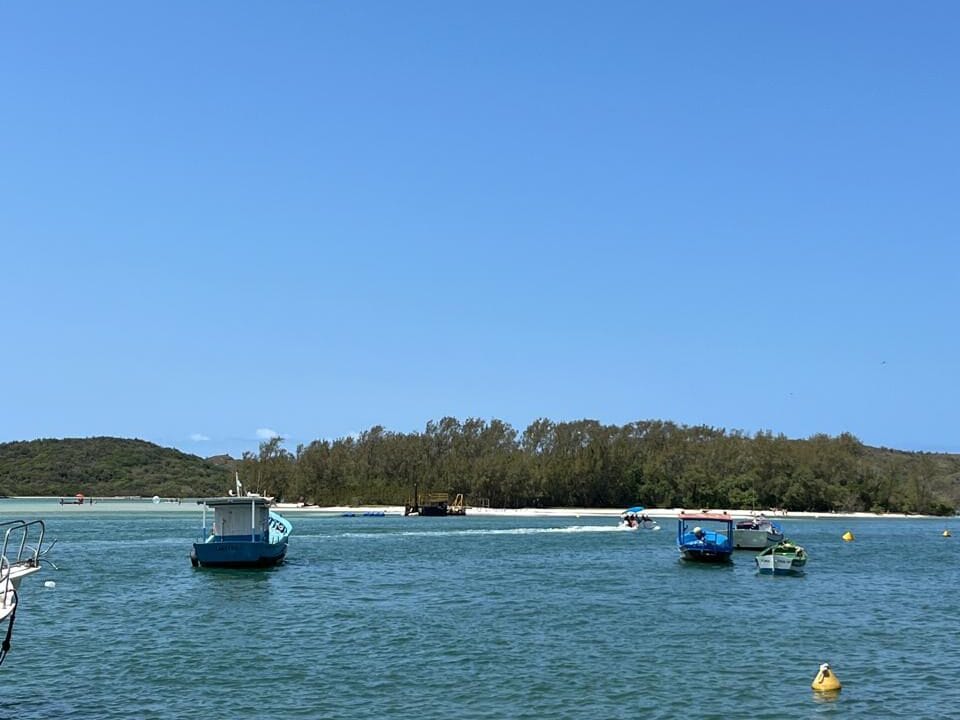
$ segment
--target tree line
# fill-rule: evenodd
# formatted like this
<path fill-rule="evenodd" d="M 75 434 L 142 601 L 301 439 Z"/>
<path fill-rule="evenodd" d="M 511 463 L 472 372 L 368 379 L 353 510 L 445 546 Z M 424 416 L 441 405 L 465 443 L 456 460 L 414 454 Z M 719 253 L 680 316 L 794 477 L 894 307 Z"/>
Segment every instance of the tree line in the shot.
<path fill-rule="evenodd" d="M 396 433 L 377 425 L 355 436 L 315 441 L 289 452 L 279 437 L 261 444 L 258 453 L 246 452 L 237 464 L 242 478 L 267 495 L 321 505 L 362 504 L 402 504 L 412 499 L 415 484 L 424 492 L 463 493 L 470 504 L 498 507 L 625 507 L 638 503 L 653 507 L 789 509 L 795 511 L 852 511 L 954 514 L 960 494 L 960 456 L 909 452 L 867 447 L 848 432 L 835 437 L 822 434 L 799 440 L 762 431 L 753 435 L 705 426 L 685 426 L 666 421 L 639 421 L 620 426 L 602 424 L 592 419 L 561 423 L 539 418 L 520 433 L 502 420 L 444 418 L 428 422 L 423 432 Z"/>

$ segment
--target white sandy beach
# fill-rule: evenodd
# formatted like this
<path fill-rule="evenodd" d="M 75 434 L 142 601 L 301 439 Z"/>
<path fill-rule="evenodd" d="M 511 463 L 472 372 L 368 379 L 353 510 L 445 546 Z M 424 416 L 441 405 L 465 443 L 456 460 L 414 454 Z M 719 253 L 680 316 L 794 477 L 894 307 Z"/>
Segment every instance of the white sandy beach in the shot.
<path fill-rule="evenodd" d="M 676 519 L 680 513 L 696 513 L 704 511 L 713 513 L 728 514 L 737 518 L 745 518 L 762 515 L 772 519 L 799 519 L 803 518 L 812 519 L 828 518 L 847 519 L 916 519 L 935 516 L 908 515 L 895 513 L 881 514 L 863 512 L 843 513 L 792 512 L 783 510 L 771 511 L 763 511 L 743 509 L 693 508 L 646 508 L 643 512 L 650 517 L 664 519 Z M 479 507 L 467 506 L 467 514 L 471 516 L 511 517 L 618 517 L 625 509 L 587 508 L 524 508 L 514 509 Z M 403 515 L 404 506 L 304 506 L 293 503 L 277 503 L 276 508 L 283 513 L 349 513 L 380 512 Z"/>
<path fill-rule="evenodd" d="M 165 499 L 155 503 L 152 498 L 108 497 L 85 498 L 84 504 L 60 504 L 58 497 L 20 497 L 7 499 L 17 505 L 27 502 L 49 509 L 52 505 L 58 512 L 195 512 L 199 511 L 197 498 Z M 674 519 L 681 513 L 708 511 L 714 513 L 725 513 L 737 518 L 745 518 L 762 514 L 771 519 L 908 519 L 937 518 L 937 516 L 910 515 L 897 513 L 880 514 L 863 512 L 841 513 L 826 513 L 720 508 L 646 508 L 643 513 L 653 518 Z M 467 506 L 467 515 L 487 517 L 605 517 L 616 518 L 623 512 L 624 508 L 525 508 L 511 509 Z M 383 513 L 389 515 L 403 515 L 404 505 L 319 506 L 296 503 L 276 503 L 274 508 L 284 514 L 304 514 Z M 0 512 L 14 509 L 0 499 Z"/>

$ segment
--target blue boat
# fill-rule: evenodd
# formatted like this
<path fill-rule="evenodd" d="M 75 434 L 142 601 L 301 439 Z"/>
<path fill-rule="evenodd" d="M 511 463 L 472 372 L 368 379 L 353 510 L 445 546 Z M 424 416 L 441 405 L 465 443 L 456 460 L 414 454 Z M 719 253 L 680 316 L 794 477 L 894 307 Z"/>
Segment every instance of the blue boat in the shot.
<path fill-rule="evenodd" d="M 678 517 L 678 549 L 683 559 L 700 562 L 721 563 L 730 562 L 733 551 L 733 520 L 729 515 L 713 513 L 681 513 Z"/>
<path fill-rule="evenodd" d="M 292 526 L 284 517 L 269 510 L 271 501 L 267 498 L 257 495 L 248 495 L 201 499 L 196 501 L 203 506 L 203 519 L 202 540 L 194 543 L 191 553 L 191 562 L 194 567 L 246 568 L 262 568 L 281 564 L 285 557 Z M 207 523 L 207 509 L 213 510 L 213 522 L 208 532 Z"/>

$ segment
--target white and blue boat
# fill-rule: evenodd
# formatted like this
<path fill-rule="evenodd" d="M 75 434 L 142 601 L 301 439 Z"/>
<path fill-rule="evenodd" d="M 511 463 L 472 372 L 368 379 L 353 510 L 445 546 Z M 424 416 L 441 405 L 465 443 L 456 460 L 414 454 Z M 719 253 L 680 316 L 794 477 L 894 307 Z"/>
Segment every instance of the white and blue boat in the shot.
<path fill-rule="evenodd" d="M 278 565 L 284 561 L 292 528 L 291 524 L 282 516 L 270 510 L 271 499 L 257 495 L 239 496 L 240 495 L 197 500 L 203 507 L 202 540 L 194 543 L 191 553 L 191 561 L 194 567 L 245 568 L 260 568 Z M 207 510 L 213 511 L 212 524 L 208 530 L 207 521 Z"/>
<path fill-rule="evenodd" d="M 730 562 L 733 551 L 733 520 L 729 515 L 713 513 L 681 513 L 678 517 L 678 549 L 683 559 L 701 562 L 716 563 Z"/>

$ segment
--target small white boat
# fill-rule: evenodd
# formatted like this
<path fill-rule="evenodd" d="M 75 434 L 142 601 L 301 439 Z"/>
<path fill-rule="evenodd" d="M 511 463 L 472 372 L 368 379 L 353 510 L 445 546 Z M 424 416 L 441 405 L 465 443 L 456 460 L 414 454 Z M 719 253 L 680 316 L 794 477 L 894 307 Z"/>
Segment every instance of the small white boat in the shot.
<path fill-rule="evenodd" d="M 20 519 L 0 523 L 0 528 L 3 532 L 3 543 L 0 552 L 0 622 L 6 620 L 8 625 L 4 647 L 0 649 L 0 664 L 4 660 L 8 650 L 20 597 L 19 592 L 23 579 L 40 571 L 42 557 L 52 546 L 43 549 L 45 526 L 42 520 L 25 521 Z"/>
<path fill-rule="evenodd" d="M 755 517 L 736 519 L 733 533 L 734 549 L 751 549 L 760 550 L 776 544 L 784 539 L 784 534 L 781 527 L 764 516 L 760 515 Z"/>
<path fill-rule="evenodd" d="M 804 548 L 788 540 L 784 540 L 767 548 L 757 555 L 755 560 L 758 570 L 761 574 L 773 574 L 777 575 L 802 573 L 807 561 L 807 555 Z"/>
<path fill-rule="evenodd" d="M 631 517 L 622 517 L 618 524 L 618 528 L 624 530 L 660 530 L 659 526 L 653 519 L 646 516 L 633 516 Z"/>
<path fill-rule="evenodd" d="M 645 507 L 641 505 L 637 505 L 623 511 L 620 515 L 620 520 L 617 527 L 622 530 L 659 530 L 660 528 L 656 521 L 645 514 Z"/>

